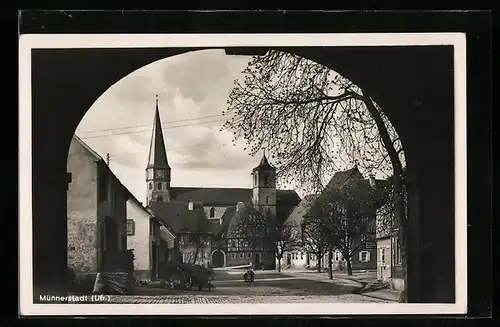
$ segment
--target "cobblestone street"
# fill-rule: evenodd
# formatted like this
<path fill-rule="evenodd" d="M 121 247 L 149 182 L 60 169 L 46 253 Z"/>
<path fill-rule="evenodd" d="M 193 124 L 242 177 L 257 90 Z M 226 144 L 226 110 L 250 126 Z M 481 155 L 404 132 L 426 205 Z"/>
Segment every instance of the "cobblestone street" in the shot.
<path fill-rule="evenodd" d="M 129 296 L 111 296 L 106 303 L 163 304 L 180 304 L 229 303 L 233 304 L 242 303 L 362 303 L 387 303 L 387 301 L 352 293 L 360 287 L 355 283 L 340 279 L 334 280 L 306 278 L 301 275 L 293 276 L 283 273 L 259 273 L 254 283 L 244 283 L 239 275 L 228 275 L 219 273 L 213 283 L 215 288 L 210 291 L 186 290 L 165 289 L 154 287 L 141 287 L 138 291 L 139 295 Z"/>
<path fill-rule="evenodd" d="M 199 304 L 222 303 L 229 303 L 233 304 L 244 303 L 271 303 L 275 304 L 284 303 L 388 303 L 388 301 L 365 297 L 361 295 L 353 294 L 344 294 L 346 295 L 328 296 L 324 296 L 320 295 L 316 296 L 223 296 L 201 295 L 169 295 L 147 296 L 112 296 L 111 301 L 105 303 L 134 304 Z"/>

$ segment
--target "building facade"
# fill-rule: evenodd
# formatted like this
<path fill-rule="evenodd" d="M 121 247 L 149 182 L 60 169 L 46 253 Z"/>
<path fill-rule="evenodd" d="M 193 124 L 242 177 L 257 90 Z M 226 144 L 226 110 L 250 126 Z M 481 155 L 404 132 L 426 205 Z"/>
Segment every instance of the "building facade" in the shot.
<path fill-rule="evenodd" d="M 134 250 L 134 274 L 141 279 L 150 280 L 154 280 L 158 278 L 160 266 L 168 263 L 177 261 L 178 249 L 178 242 L 175 234 L 157 218 L 154 215 L 151 211 L 145 208 L 132 194 L 127 202 L 127 243 L 128 249 Z"/>
<path fill-rule="evenodd" d="M 294 221 L 296 225 L 301 226 L 305 217 L 313 215 L 311 212 L 314 205 L 325 200 L 328 195 L 341 190 L 347 183 L 356 183 L 357 186 L 362 187 L 369 185 L 374 188 L 383 183 L 373 178 L 365 179 L 356 166 L 354 168 L 336 173 L 331 179 L 325 188 L 324 193 L 317 195 L 310 195 L 306 196 L 289 216 L 287 220 Z M 318 254 L 310 253 L 305 249 L 299 247 L 284 254 L 282 262 L 283 268 L 315 268 L 319 265 L 323 268 L 327 268 L 328 264 L 328 253 L 318 257 Z M 377 249 L 375 237 L 375 213 L 373 213 L 374 218 L 368 222 L 369 226 L 373 225 L 372 240 L 368 241 L 350 258 L 351 266 L 353 270 L 365 270 L 376 269 L 377 265 Z M 332 254 L 332 270 L 341 271 L 346 271 L 346 260 L 339 250 L 334 250 Z"/>
<path fill-rule="evenodd" d="M 68 267 L 74 271 L 76 275 L 83 274 L 93 274 L 107 269 L 118 264 L 115 260 L 127 249 L 126 216 L 126 203 L 130 194 L 112 172 L 101 157 L 75 135 L 72 140 L 68 155 L 67 171 L 71 174 L 71 181 L 69 185 L 67 202 L 68 210 Z"/>
<path fill-rule="evenodd" d="M 404 286 L 404 276 L 401 246 L 399 240 L 399 229 L 395 226 L 394 221 L 395 219 L 393 210 L 390 208 L 390 204 L 386 204 L 377 210 L 377 279 L 381 281 L 390 283 L 396 290 L 403 290 Z"/>

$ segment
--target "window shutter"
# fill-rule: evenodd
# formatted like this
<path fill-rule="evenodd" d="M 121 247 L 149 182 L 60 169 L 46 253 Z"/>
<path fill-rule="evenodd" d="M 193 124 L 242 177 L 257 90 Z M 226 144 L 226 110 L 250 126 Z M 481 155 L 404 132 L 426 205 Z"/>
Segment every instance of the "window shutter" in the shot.
<path fill-rule="evenodd" d="M 366 258 L 366 262 L 369 262 L 370 260 L 370 252 L 369 251 L 365 252 L 367 253 Z"/>
<path fill-rule="evenodd" d="M 362 253 L 363 252 L 359 252 L 359 262 L 363 262 Z"/>

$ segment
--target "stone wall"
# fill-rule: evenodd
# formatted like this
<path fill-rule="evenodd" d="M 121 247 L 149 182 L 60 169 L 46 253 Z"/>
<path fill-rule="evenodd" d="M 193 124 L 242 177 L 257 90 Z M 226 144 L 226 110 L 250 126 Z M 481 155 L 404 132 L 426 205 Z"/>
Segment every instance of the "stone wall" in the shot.
<path fill-rule="evenodd" d="M 71 173 L 72 180 L 68 185 L 67 200 L 68 214 L 67 218 L 68 220 L 67 229 L 68 265 L 77 273 L 87 273 L 97 271 L 97 237 L 98 233 L 97 212 L 97 165 L 93 156 L 77 141 L 73 140 L 71 143 L 68 155 L 67 171 Z"/>

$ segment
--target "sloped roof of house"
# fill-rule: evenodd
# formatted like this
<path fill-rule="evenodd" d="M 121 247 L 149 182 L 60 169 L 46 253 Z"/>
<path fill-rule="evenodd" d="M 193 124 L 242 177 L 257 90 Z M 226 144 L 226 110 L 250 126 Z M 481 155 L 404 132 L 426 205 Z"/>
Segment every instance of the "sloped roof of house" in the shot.
<path fill-rule="evenodd" d="M 250 203 L 245 203 L 245 204 L 236 210 L 230 220 L 227 224 L 227 229 L 224 231 L 228 234 L 230 234 L 238 229 L 238 225 L 242 219 L 248 215 L 255 214 L 259 214 L 258 210 Z"/>
<path fill-rule="evenodd" d="M 84 148 L 90 154 L 94 157 L 95 157 L 96 161 L 111 175 L 112 179 L 113 179 L 118 182 L 118 183 L 127 196 L 133 196 L 131 192 L 124 186 L 118 178 L 113 172 L 102 157 L 80 138 L 75 134 L 73 134 L 73 140 L 74 140 Z"/>
<path fill-rule="evenodd" d="M 311 215 L 312 207 L 316 204 L 326 201 L 328 197 L 334 197 L 337 192 L 342 189 L 345 185 L 349 184 L 361 189 L 365 188 L 366 189 L 370 188 L 370 179 L 364 179 L 362 175 L 356 166 L 348 170 L 339 172 L 338 172 L 333 176 L 327 185 L 322 193 L 314 199 L 305 215 L 306 216 Z M 375 182 L 376 186 L 382 191 L 383 191 L 388 182 L 387 180 L 381 180 L 377 179 Z"/>
<path fill-rule="evenodd" d="M 251 200 L 252 196 L 252 189 L 248 188 L 215 188 L 193 187 L 172 187 L 171 198 L 176 201 L 187 201 L 191 200 L 201 202 L 206 206 L 214 205 L 221 206 L 225 205 L 230 206 L 236 205 L 239 202 L 247 202 Z M 277 206 L 295 206 L 300 202 L 300 198 L 294 190 L 277 190 L 276 193 Z"/>
<path fill-rule="evenodd" d="M 318 196 L 314 195 L 306 195 L 302 200 L 299 204 L 299 205 L 295 207 L 293 211 L 291 212 L 286 221 L 294 221 L 299 227 L 304 217 L 307 213 L 308 213 L 309 209 L 316 198 Z"/>
<path fill-rule="evenodd" d="M 222 220 L 222 223 L 219 223 L 218 220 L 214 224 L 213 229 L 212 231 L 215 236 L 220 236 L 224 233 L 228 231 L 227 230 L 232 219 L 236 212 L 236 206 L 232 206 L 227 208 L 223 215 L 220 219 Z"/>
<path fill-rule="evenodd" d="M 200 203 L 194 202 L 193 210 L 189 210 L 187 201 L 173 201 L 169 202 L 152 202 L 149 207 L 154 214 L 159 218 L 177 234 L 191 232 L 208 233 L 212 233 L 213 225 L 211 221 L 206 216 L 203 207 Z"/>

